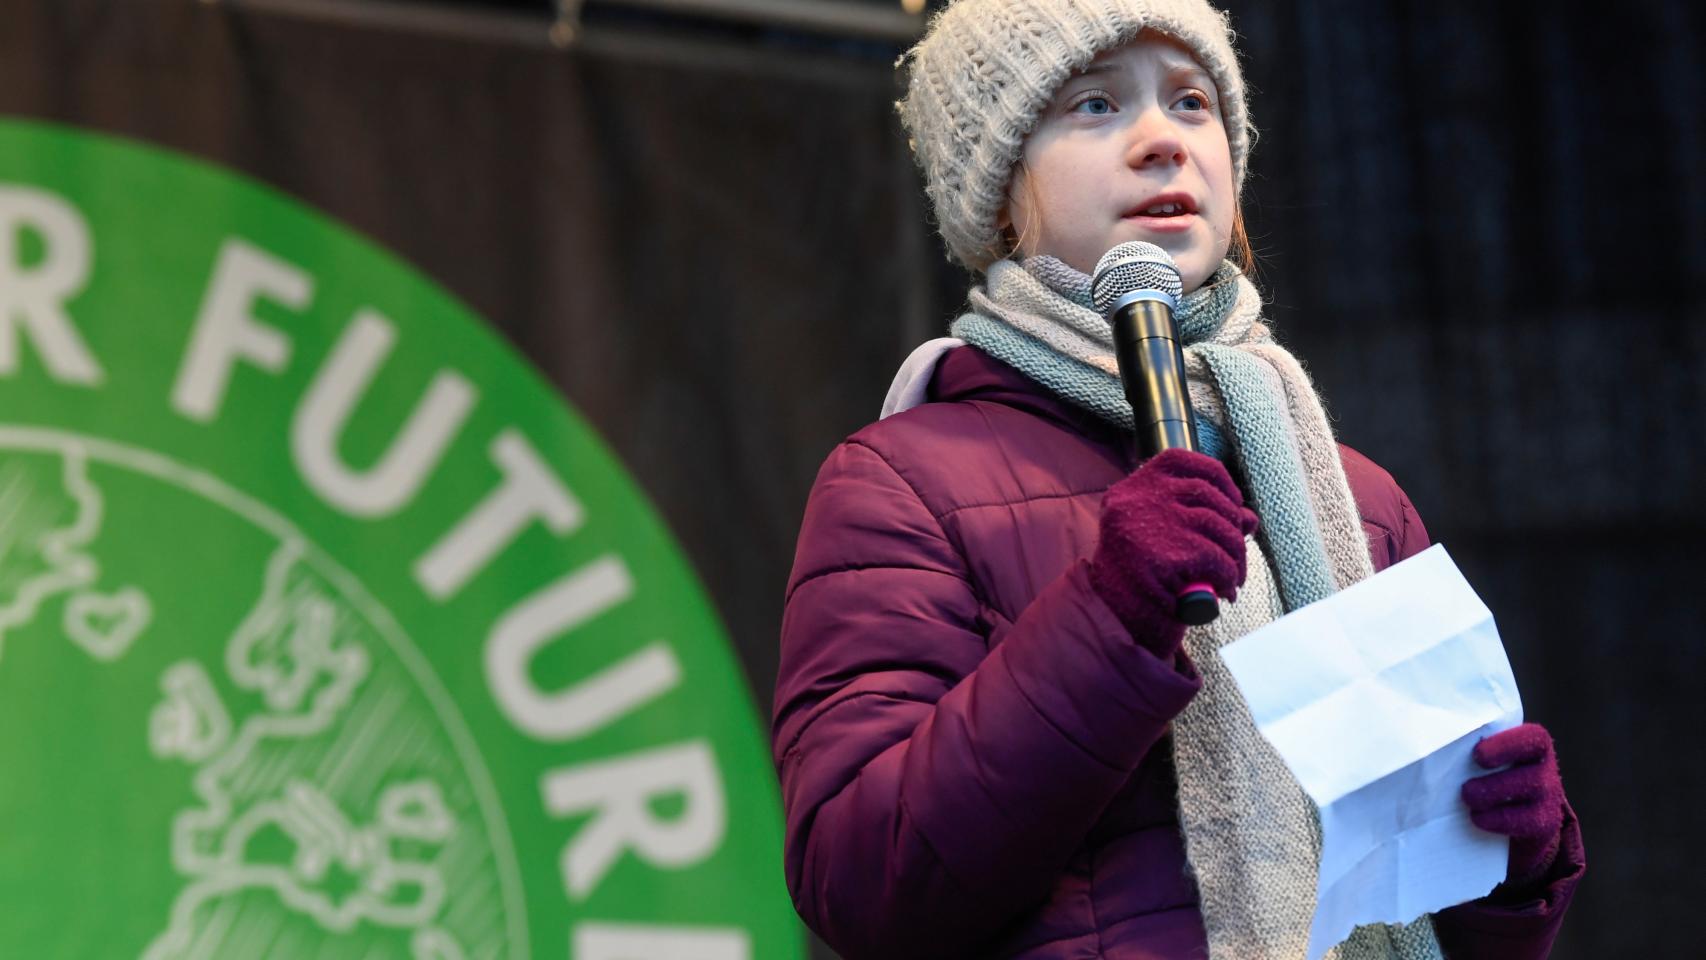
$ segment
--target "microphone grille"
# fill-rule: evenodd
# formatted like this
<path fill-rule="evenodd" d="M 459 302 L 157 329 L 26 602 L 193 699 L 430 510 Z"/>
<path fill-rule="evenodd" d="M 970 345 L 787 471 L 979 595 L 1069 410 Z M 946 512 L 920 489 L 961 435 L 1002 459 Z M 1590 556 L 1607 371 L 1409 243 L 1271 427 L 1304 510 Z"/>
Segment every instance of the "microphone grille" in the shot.
<path fill-rule="evenodd" d="M 1182 281 L 1177 265 L 1166 251 L 1151 242 L 1129 241 L 1111 249 L 1097 262 L 1092 281 L 1092 297 L 1096 308 L 1105 318 L 1110 314 L 1115 303 L 1126 294 L 1140 290 L 1157 290 L 1167 294 L 1176 302 L 1182 297 Z"/>

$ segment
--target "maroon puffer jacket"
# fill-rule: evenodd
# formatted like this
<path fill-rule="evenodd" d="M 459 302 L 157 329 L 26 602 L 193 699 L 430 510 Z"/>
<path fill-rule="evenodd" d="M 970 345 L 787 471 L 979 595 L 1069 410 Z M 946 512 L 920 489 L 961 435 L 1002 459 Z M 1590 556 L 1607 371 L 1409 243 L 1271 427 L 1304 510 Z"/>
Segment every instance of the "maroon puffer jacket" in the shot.
<path fill-rule="evenodd" d="M 1205 933 L 1179 830 L 1168 729 L 1202 682 L 1187 658 L 1165 665 L 1134 642 L 1085 579 L 1103 490 L 1138 466 L 1129 440 L 973 347 L 948 353 L 935 374 L 930 403 L 872 425 L 839 446 L 824 464 L 808 502 L 786 598 L 772 738 L 786 809 L 786 879 L 802 918 L 847 959 L 908 957 L 1173 958 L 1206 956 Z M 1473 902 L 1439 914 L 1437 927 L 1450 957 L 1544 957 L 1582 870 L 1580 835 L 1570 815 L 1556 867 L 1539 888 Z M 1388 474 L 1353 450 L 1340 449 L 1377 569 L 1424 549 L 1428 539 L 1410 504 Z"/>

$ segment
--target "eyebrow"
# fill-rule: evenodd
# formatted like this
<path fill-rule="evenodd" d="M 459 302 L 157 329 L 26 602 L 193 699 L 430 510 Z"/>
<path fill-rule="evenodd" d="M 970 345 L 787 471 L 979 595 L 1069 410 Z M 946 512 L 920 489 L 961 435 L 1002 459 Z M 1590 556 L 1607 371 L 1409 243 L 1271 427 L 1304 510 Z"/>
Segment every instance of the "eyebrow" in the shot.
<path fill-rule="evenodd" d="M 1177 62 L 1170 65 L 1167 74 L 1167 79 L 1176 80 L 1183 77 L 1200 78 L 1212 85 L 1213 79 L 1204 69 L 1194 63 L 1184 62 Z M 1120 69 L 1117 64 L 1109 62 L 1093 64 L 1073 74 L 1068 80 L 1099 74 L 1117 73 Z"/>

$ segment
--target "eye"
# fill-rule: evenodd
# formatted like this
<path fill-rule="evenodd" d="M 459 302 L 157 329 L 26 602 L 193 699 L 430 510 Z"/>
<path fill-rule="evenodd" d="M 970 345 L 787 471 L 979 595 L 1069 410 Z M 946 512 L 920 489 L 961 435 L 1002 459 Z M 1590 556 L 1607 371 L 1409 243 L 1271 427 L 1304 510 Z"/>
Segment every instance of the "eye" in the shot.
<path fill-rule="evenodd" d="M 1094 116 L 1101 116 L 1115 112 L 1115 107 L 1111 98 L 1102 92 L 1092 92 L 1075 101 L 1069 108 L 1069 112 L 1078 113 Z"/>
<path fill-rule="evenodd" d="M 1174 105 L 1179 106 L 1188 111 L 1210 111 L 1213 105 L 1207 96 L 1197 91 L 1192 91 L 1182 95 Z"/>

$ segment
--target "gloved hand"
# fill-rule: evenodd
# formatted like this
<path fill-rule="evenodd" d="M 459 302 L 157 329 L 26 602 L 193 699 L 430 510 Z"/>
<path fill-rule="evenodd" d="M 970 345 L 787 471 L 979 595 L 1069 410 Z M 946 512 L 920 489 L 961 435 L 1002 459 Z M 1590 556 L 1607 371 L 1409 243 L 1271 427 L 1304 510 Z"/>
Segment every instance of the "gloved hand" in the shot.
<path fill-rule="evenodd" d="M 1488 769 L 1509 764 L 1509 768 L 1466 781 L 1460 795 L 1470 810 L 1472 822 L 1481 829 L 1511 837 L 1506 884 L 1515 887 L 1527 886 L 1545 877 L 1558 853 L 1564 814 L 1564 794 L 1551 736 L 1541 724 L 1526 723 L 1480 740 L 1471 754 L 1476 763 Z"/>
<path fill-rule="evenodd" d="M 1210 456 L 1181 449 L 1167 449 L 1109 488 L 1103 499 L 1099 540 L 1090 565 L 1090 583 L 1139 643 L 1164 660 L 1172 656 L 1184 636 L 1185 625 L 1176 619 L 1177 596 L 1190 583 L 1209 583 L 1223 600 L 1232 600 L 1246 576 L 1245 538 L 1258 527 L 1257 514 L 1243 506 L 1242 494 L 1222 464 Z"/>

